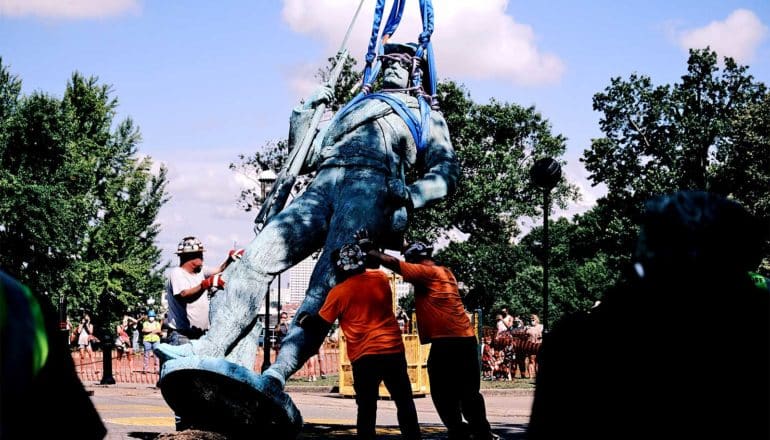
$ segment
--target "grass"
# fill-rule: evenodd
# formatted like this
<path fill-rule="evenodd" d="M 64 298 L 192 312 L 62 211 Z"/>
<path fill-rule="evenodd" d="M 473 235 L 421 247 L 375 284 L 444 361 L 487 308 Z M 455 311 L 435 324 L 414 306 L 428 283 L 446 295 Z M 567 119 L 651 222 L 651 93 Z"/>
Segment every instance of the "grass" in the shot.
<path fill-rule="evenodd" d="M 314 387 L 319 386 L 325 386 L 332 387 L 338 385 L 338 375 L 329 375 L 324 378 L 317 377 L 316 381 L 309 382 L 306 378 L 300 377 L 295 378 L 293 377 L 288 380 L 286 384 L 288 386 L 310 386 Z"/>
<path fill-rule="evenodd" d="M 481 389 L 515 389 L 534 390 L 535 386 L 535 380 L 517 378 L 511 381 L 481 381 Z"/>

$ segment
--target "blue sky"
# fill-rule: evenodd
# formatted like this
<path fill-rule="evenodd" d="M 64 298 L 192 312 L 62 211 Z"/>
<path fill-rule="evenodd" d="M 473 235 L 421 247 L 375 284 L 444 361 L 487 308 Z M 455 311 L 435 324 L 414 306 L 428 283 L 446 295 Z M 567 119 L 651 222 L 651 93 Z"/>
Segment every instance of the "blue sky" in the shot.
<path fill-rule="evenodd" d="M 250 154 L 268 141 L 285 138 L 291 109 L 317 86 L 313 73 L 336 51 L 359 0 L 207 1 L 187 0 L 0 0 L 0 55 L 13 73 L 22 77 L 25 93 L 40 91 L 60 97 L 73 70 L 111 84 L 120 103 L 119 119 L 132 117 L 144 136 L 138 150 L 169 167 L 171 202 L 162 210 L 160 245 L 174 265 L 172 252 L 181 236 L 198 235 L 209 249 L 208 262 L 217 264 L 234 242 L 241 247 L 251 241 L 253 214 L 241 212 L 234 204 L 241 187 L 251 181 L 227 169 L 240 153 Z M 687 48 L 710 46 L 723 55 L 733 56 L 759 80 L 770 84 L 770 3 L 766 0 L 654 0 L 642 1 L 576 0 L 532 1 L 478 0 L 434 0 L 436 27 L 433 39 L 439 76 L 465 84 L 475 101 L 483 103 L 493 97 L 500 101 L 534 106 L 553 124 L 553 131 L 568 138 L 566 177 L 581 187 L 585 197 L 569 212 L 579 212 L 591 206 L 602 189 L 590 188 L 579 157 L 598 133 L 598 116 L 591 108 L 591 95 L 604 89 L 612 77 L 641 73 L 651 76 L 655 84 L 674 83 L 685 71 Z M 351 37 L 350 52 L 361 60 L 365 51 L 375 0 L 367 0 Z M 394 41 L 414 41 L 418 32 L 418 0 L 409 0 Z"/>

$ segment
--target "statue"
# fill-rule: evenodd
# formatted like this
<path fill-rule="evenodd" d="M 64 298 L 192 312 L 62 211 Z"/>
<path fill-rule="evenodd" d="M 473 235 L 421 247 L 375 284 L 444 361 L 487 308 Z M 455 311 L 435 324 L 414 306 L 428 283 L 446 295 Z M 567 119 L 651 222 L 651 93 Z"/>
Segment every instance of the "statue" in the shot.
<path fill-rule="evenodd" d="M 340 111 L 327 127 L 316 135 L 304 166 L 306 171 L 316 171 L 316 176 L 304 192 L 281 212 L 271 219 L 248 246 L 242 258 L 228 267 L 222 275 L 226 286 L 211 298 L 210 329 L 206 335 L 186 345 L 173 346 L 162 343 L 157 353 L 166 361 L 162 371 L 161 390 L 175 412 L 197 417 L 207 411 L 189 402 L 194 393 L 206 393 L 219 403 L 211 403 L 218 416 L 239 421 L 235 414 L 257 423 L 260 418 L 232 408 L 224 390 L 233 385 L 193 391 L 201 370 L 238 377 L 256 391 L 252 405 L 253 410 L 265 409 L 273 423 L 283 423 L 284 430 L 299 430 L 302 418 L 283 389 L 286 380 L 316 353 L 326 334 L 313 328 L 304 328 L 296 323 L 303 314 L 316 314 L 324 303 L 327 293 L 337 282 L 330 252 L 349 242 L 358 228 L 365 227 L 378 243 L 394 243 L 405 229 L 408 213 L 441 199 L 454 190 L 460 168 L 451 144 L 446 122 L 440 112 L 421 109 L 416 95 L 422 92 L 421 87 L 411 87 L 410 77 L 425 74 L 415 44 L 388 43 L 383 45 L 383 88 L 375 94 L 379 98 L 360 100 Z M 315 267 L 305 298 L 273 364 L 260 376 L 252 372 L 260 327 L 257 312 L 274 277 L 303 260 L 320 247 L 324 249 Z M 332 99 L 332 88 L 322 87 L 293 113 L 290 122 L 289 145 L 294 147 L 307 129 L 314 108 Z M 405 109 L 419 121 L 421 113 L 429 115 L 421 136 L 416 136 L 401 114 Z M 418 165 L 423 171 L 422 177 L 407 185 L 404 179 L 406 170 Z"/>

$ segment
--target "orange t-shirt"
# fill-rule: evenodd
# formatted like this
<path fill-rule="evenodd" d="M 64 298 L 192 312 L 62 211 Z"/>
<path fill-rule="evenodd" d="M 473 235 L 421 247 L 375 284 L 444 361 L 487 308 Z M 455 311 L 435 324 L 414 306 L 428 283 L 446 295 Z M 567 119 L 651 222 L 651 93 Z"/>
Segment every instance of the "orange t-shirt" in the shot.
<path fill-rule="evenodd" d="M 415 291 L 415 304 L 417 319 L 418 331 L 421 343 L 428 343 L 437 338 L 476 336 L 467 315 L 458 291 L 457 281 L 451 271 L 445 267 L 408 263 L 401 260 L 400 265 L 401 275 L 405 281 L 414 285 Z"/>
<path fill-rule="evenodd" d="M 391 354 L 405 351 L 400 330 L 393 311 L 391 290 L 387 275 L 382 270 L 367 270 L 366 272 L 352 276 L 336 286 L 330 291 L 324 304 L 319 312 L 320 317 L 331 324 L 339 317 L 340 326 L 346 338 L 348 359 L 352 362 L 364 355 L 375 354 Z"/>

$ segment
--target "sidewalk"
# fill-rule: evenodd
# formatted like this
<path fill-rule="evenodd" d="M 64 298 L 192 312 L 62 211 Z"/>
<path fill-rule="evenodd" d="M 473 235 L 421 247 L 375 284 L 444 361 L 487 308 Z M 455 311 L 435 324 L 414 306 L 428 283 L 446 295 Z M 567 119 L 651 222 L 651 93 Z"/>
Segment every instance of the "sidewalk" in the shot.
<path fill-rule="evenodd" d="M 108 430 L 108 439 L 163 439 L 184 438 L 175 434 L 173 413 L 163 399 L 159 389 L 153 386 L 129 384 L 103 385 L 86 384 L 86 389 L 93 392 L 92 399 Z M 331 393 L 328 387 L 298 386 L 288 386 L 287 391 L 301 412 L 305 423 L 300 438 L 305 439 L 344 438 L 355 438 L 355 427 L 356 409 L 355 399 Z M 486 402 L 488 418 L 495 432 L 504 439 L 522 439 L 529 417 L 532 400 L 532 390 L 503 389 L 481 390 Z M 429 396 L 414 399 L 425 440 L 444 438 L 445 431 L 435 411 L 431 400 Z M 397 424 L 395 404 L 388 400 L 379 400 L 377 417 L 378 438 L 387 439 L 400 438 Z M 193 439 L 195 435 L 187 435 L 185 439 Z"/>

